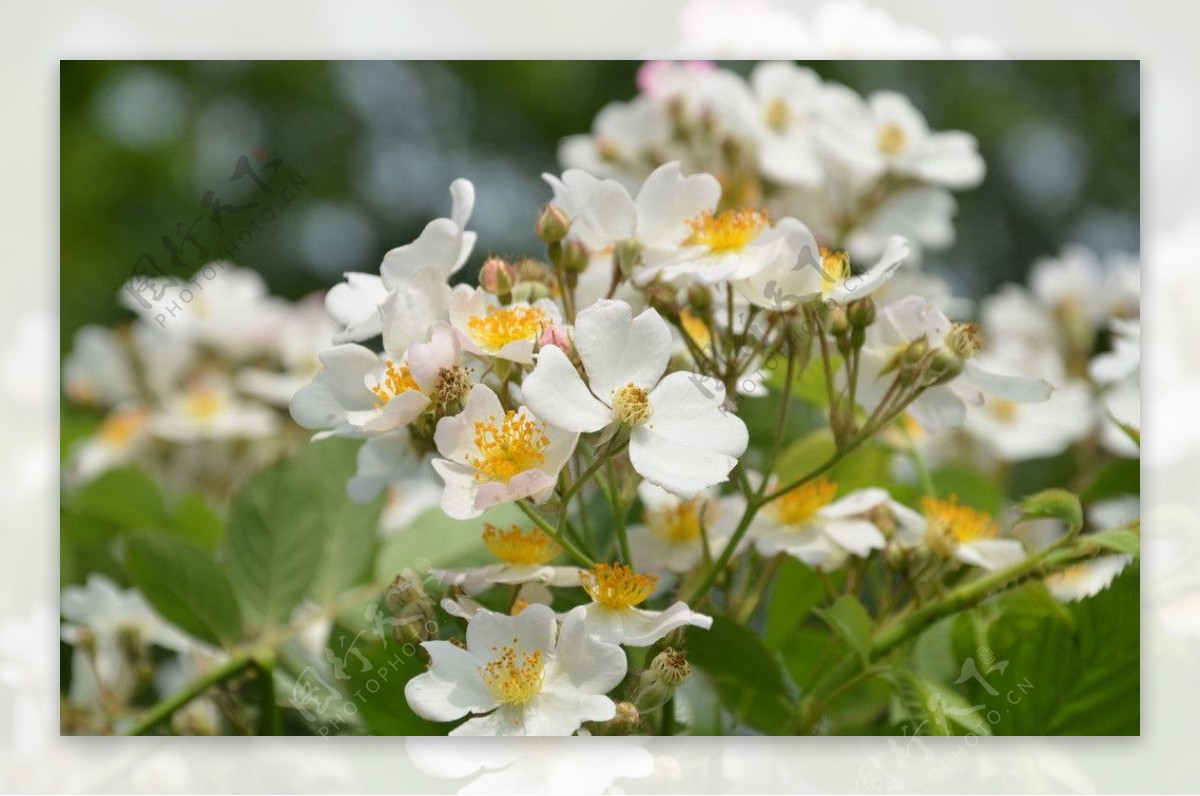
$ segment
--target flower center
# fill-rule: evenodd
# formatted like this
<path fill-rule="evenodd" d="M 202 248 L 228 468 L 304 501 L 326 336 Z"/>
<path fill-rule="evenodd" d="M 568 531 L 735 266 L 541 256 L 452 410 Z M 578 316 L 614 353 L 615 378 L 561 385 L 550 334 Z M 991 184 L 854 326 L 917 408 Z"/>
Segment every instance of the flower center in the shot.
<path fill-rule="evenodd" d="M 993 416 L 1002 422 L 1009 423 L 1013 422 L 1016 418 L 1018 409 L 1018 404 L 1014 402 L 1002 399 L 992 399 L 988 401 L 988 406 Z"/>
<path fill-rule="evenodd" d="M 516 565 L 530 565 L 545 564 L 557 556 L 561 551 L 561 547 L 549 536 L 539 529 L 535 528 L 525 531 L 515 524 L 505 531 L 489 523 L 484 524 L 483 541 L 491 553 L 506 563 Z"/>
<path fill-rule="evenodd" d="M 398 365 L 391 360 L 387 360 L 385 372 L 379 382 L 370 389 L 379 399 L 376 403 L 376 408 L 381 408 L 393 398 L 405 392 L 420 389 L 413 377 L 407 364 Z"/>
<path fill-rule="evenodd" d="M 971 323 L 959 323 L 952 326 L 945 336 L 945 342 L 951 349 L 964 358 L 969 358 L 983 347 L 983 338 L 978 325 Z"/>
<path fill-rule="evenodd" d="M 878 134 L 877 143 L 879 150 L 886 155 L 895 155 L 903 151 L 907 143 L 907 136 L 903 129 L 894 123 L 887 123 L 881 127 Z"/>
<path fill-rule="evenodd" d="M 103 422 L 98 432 L 101 439 L 108 447 L 123 448 L 129 444 L 136 433 L 143 427 L 148 413 L 143 409 L 129 409 L 111 413 Z"/>
<path fill-rule="evenodd" d="M 790 526 L 803 526 L 822 508 L 830 503 L 836 495 L 838 488 L 837 484 L 822 476 L 799 486 L 791 490 L 773 502 L 768 509 L 780 523 Z"/>
<path fill-rule="evenodd" d="M 635 426 L 645 423 L 652 416 L 652 408 L 648 399 L 648 390 L 631 383 L 614 390 L 612 397 L 612 408 L 616 419 L 624 425 Z"/>
<path fill-rule="evenodd" d="M 844 251 L 838 251 L 822 246 L 820 250 L 823 282 L 822 289 L 823 294 L 828 294 L 847 279 L 851 273 L 849 255 Z"/>
<path fill-rule="evenodd" d="M 499 481 L 506 484 L 517 474 L 536 468 L 545 462 L 545 451 L 551 442 L 543 432 L 544 426 L 525 415 L 509 410 L 499 422 L 493 416 L 488 422 L 475 422 L 475 443 L 480 455 L 470 460 L 470 464 L 477 470 L 476 479 L 483 481 Z"/>
<path fill-rule="evenodd" d="M 225 398 L 223 394 L 215 390 L 203 389 L 195 389 L 188 392 L 183 399 L 183 407 L 185 412 L 191 419 L 202 422 L 212 420 L 221 410 L 225 404 Z"/>
<path fill-rule="evenodd" d="M 765 111 L 765 120 L 767 125 L 774 130 L 779 131 L 783 130 L 787 125 L 790 120 L 791 116 L 787 102 L 781 98 L 774 98 L 767 105 Z"/>
<path fill-rule="evenodd" d="M 540 308 L 527 305 L 519 305 L 508 307 L 489 307 L 486 316 L 471 317 L 467 323 L 470 336 L 477 344 L 491 351 L 498 351 L 511 342 L 526 340 L 536 340 L 549 322 L 547 314 Z"/>
<path fill-rule="evenodd" d="M 646 519 L 650 529 L 660 536 L 673 542 L 684 542 L 694 540 L 700 536 L 700 517 L 702 502 L 698 500 L 682 501 L 673 506 L 646 513 Z"/>
<path fill-rule="evenodd" d="M 582 586 L 595 602 L 610 608 L 621 609 L 636 606 L 648 598 L 657 584 L 657 576 L 638 574 L 626 565 L 618 563 L 610 565 L 598 562 L 593 569 L 580 571 Z"/>
<path fill-rule="evenodd" d="M 759 209 L 730 209 L 715 215 L 706 211 L 687 223 L 693 231 L 685 244 L 692 245 L 702 245 L 717 253 L 723 253 L 740 251 L 756 238 L 769 224 L 767 213 Z"/>
<path fill-rule="evenodd" d="M 933 547 L 944 546 L 996 537 L 998 527 L 989 514 L 959 504 L 957 497 L 952 495 L 948 500 L 941 500 L 925 497 L 921 501 L 921 509 L 928 522 L 927 541 Z"/>
<path fill-rule="evenodd" d="M 501 704 L 524 705 L 540 692 L 543 678 L 545 663 L 541 649 L 526 654 L 518 651 L 516 637 L 512 644 L 493 649 L 499 654 L 492 661 L 481 667 L 480 673 L 485 684 L 493 698 Z"/>

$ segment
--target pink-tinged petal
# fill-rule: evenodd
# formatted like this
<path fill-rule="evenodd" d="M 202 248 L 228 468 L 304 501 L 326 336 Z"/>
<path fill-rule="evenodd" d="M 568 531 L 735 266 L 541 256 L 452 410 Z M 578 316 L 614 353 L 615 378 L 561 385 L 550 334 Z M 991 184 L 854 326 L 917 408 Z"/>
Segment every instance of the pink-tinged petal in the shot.
<path fill-rule="evenodd" d="M 983 539 L 961 544 L 955 549 L 955 558 L 962 562 L 989 570 L 1003 569 L 1021 562 L 1025 557 L 1024 547 L 1019 541 L 1010 539 Z"/>
<path fill-rule="evenodd" d="M 428 720 L 441 722 L 457 720 L 468 713 L 480 713 L 492 709 L 496 704 L 480 676 L 481 659 L 447 641 L 430 641 L 421 643 L 431 658 L 430 670 L 411 679 L 405 686 L 405 697 L 415 713 Z"/>
<path fill-rule="evenodd" d="M 610 424 L 613 420 L 611 410 L 590 393 L 575 369 L 561 349 L 551 346 L 542 348 L 534 369 L 525 379 L 522 386 L 522 396 L 526 404 L 538 418 L 556 427 L 576 432 L 589 432 L 596 431 Z"/>
<path fill-rule="evenodd" d="M 456 365 L 461 351 L 460 340 L 452 328 L 447 324 L 440 322 L 433 325 L 428 342 L 417 342 L 410 346 L 406 357 L 412 376 L 424 392 L 431 392 L 436 387 L 441 370 Z"/>
<path fill-rule="evenodd" d="M 886 539 L 877 526 L 867 520 L 837 520 L 823 523 L 822 530 L 827 537 L 841 548 L 859 557 L 867 557 L 873 549 L 882 549 L 886 544 Z"/>
<path fill-rule="evenodd" d="M 630 305 L 623 301 L 601 300 L 578 314 L 575 327 L 575 344 L 581 358 L 593 394 L 602 401 L 610 402 L 613 391 L 630 383 L 646 388 L 652 388 L 665 371 L 670 357 L 672 341 L 669 325 L 652 309 L 646 309 L 634 319 Z"/>
<path fill-rule="evenodd" d="M 983 369 L 969 360 L 966 366 L 966 376 L 981 389 L 989 394 L 1001 399 L 1021 403 L 1039 402 L 1048 400 L 1054 388 L 1046 380 L 1015 376 L 1009 376 L 992 373 Z"/>
<path fill-rule="evenodd" d="M 682 175 L 678 162 L 672 162 L 660 166 L 647 177 L 636 197 L 638 239 L 645 243 L 664 245 L 679 245 L 692 233 L 687 221 L 715 209 L 720 199 L 721 187 L 717 179 L 708 174 L 697 174 L 686 177 Z"/>
<path fill-rule="evenodd" d="M 515 475 L 506 483 L 496 481 L 481 483 L 476 493 L 474 505 L 475 510 L 480 512 L 497 505 L 513 502 L 524 498 L 547 495 L 556 483 L 556 479 L 541 470 L 531 469 Z"/>

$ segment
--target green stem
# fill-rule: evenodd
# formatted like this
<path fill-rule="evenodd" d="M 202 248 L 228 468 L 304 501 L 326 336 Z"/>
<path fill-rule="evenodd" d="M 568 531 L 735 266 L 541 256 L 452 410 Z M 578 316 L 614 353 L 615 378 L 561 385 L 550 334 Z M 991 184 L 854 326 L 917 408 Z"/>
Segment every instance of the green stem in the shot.
<path fill-rule="evenodd" d="M 274 653 L 259 656 L 254 665 L 257 676 L 260 704 L 259 734 L 265 736 L 276 736 L 281 735 L 281 718 L 279 709 L 276 699 L 274 683 Z"/>
<path fill-rule="evenodd" d="M 172 716 L 179 710 L 213 686 L 228 680 L 244 671 L 254 663 L 249 654 L 233 655 L 229 660 L 211 670 L 148 710 L 126 734 L 131 735 L 146 735 Z"/>
<path fill-rule="evenodd" d="M 625 514 L 626 510 L 623 499 L 615 468 L 609 459 L 607 470 L 610 483 L 611 497 L 610 502 L 614 526 L 616 530 L 618 546 L 621 559 L 626 566 L 633 568 L 634 565 L 630 548 L 625 520 Z"/>
<path fill-rule="evenodd" d="M 529 504 L 524 501 L 517 501 L 516 504 L 520 510 L 542 530 L 549 535 L 578 563 L 586 567 L 592 567 L 595 562 L 580 550 L 564 535 L 559 533 L 557 528 L 549 523 L 540 513 Z"/>

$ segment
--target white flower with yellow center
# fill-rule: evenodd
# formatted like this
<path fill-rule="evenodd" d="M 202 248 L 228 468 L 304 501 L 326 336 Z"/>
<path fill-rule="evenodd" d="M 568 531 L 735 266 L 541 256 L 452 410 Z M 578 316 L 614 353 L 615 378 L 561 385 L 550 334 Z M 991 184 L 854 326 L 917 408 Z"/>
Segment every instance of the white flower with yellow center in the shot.
<path fill-rule="evenodd" d="M 319 355 L 323 368 L 310 383 L 298 391 L 291 401 L 291 416 L 303 427 L 322 430 L 314 437 L 338 436 L 360 438 L 388 433 L 408 425 L 432 405 L 456 406 L 466 395 L 471 383 L 471 372 L 458 364 L 461 350 L 456 334 L 444 323 L 433 326 L 428 342 L 411 344 L 405 357 L 395 358 L 385 352 L 382 356 L 358 344 L 337 345 Z"/>
<path fill-rule="evenodd" d="M 577 315 L 574 341 L 587 377 L 586 383 L 559 347 L 542 347 L 535 369 L 526 377 L 522 387 L 525 403 L 541 418 L 558 427 L 577 432 L 594 432 L 618 422 L 630 430 L 629 455 L 634 469 L 647 480 L 675 494 L 689 498 L 708 486 L 724 482 L 749 443 L 745 423 L 722 408 L 725 395 L 720 382 L 692 373 L 678 372 L 663 376 L 670 357 L 672 341 L 669 325 L 651 308 L 634 317 L 628 303 L 602 300 Z"/>
<path fill-rule="evenodd" d="M 704 555 L 704 536 L 706 532 L 712 555 L 719 555 L 733 531 L 744 509 L 744 502 L 739 495 L 718 496 L 715 489 L 704 490 L 693 498 L 681 498 L 644 480 L 637 488 L 643 507 L 643 524 L 629 526 L 628 533 L 631 557 L 639 568 L 650 571 L 688 572 L 699 564 Z"/>
<path fill-rule="evenodd" d="M 561 323 L 561 315 L 556 304 L 548 299 L 542 299 L 533 303 L 519 302 L 502 306 L 495 297 L 482 289 L 459 284 L 452 292 L 449 307 L 450 323 L 459 335 L 464 350 L 480 356 L 489 356 L 524 364 L 532 363 L 534 345 L 547 328 Z"/>
<path fill-rule="evenodd" d="M 467 624 L 465 648 L 448 641 L 429 641 L 421 644 L 430 656 L 430 670 L 413 678 L 405 685 L 405 696 L 414 713 L 430 721 L 450 722 L 473 713 L 473 717 L 451 731 L 450 735 L 559 736 L 571 735 L 586 721 L 605 721 L 615 716 L 615 703 L 606 694 L 620 683 L 627 669 L 625 654 L 619 647 L 596 640 L 587 633 L 582 607 L 568 613 L 559 625 L 550 607 L 533 603 L 513 617 L 479 609 Z"/>
<path fill-rule="evenodd" d="M 439 420 L 434 441 L 442 458 L 433 460 L 432 465 L 445 484 L 441 507 L 453 519 L 467 519 L 478 516 L 492 506 L 528 498 L 540 503 L 551 495 L 559 473 L 574 449 L 578 434 L 547 423 L 527 407 L 506 411 L 493 391 L 485 385 L 476 385 L 470 392 L 462 413 Z"/>
<path fill-rule="evenodd" d="M 867 557 L 874 550 L 884 548 L 886 540 L 879 527 L 863 516 L 889 501 L 889 494 L 883 489 L 866 489 L 853 492 L 835 500 L 838 488 L 837 484 L 824 477 L 819 477 L 789 491 L 765 506 L 753 520 L 749 534 L 757 550 L 765 556 L 786 554 L 822 571 L 831 571 L 843 565 L 850 556 Z"/>
<path fill-rule="evenodd" d="M 135 406 L 112 411 L 107 415 L 94 435 L 81 440 L 73 446 L 67 461 L 64 475 L 69 486 L 78 486 L 88 483 L 107 471 L 134 462 L 148 438 L 150 412 L 147 408 Z"/>
<path fill-rule="evenodd" d="M 589 570 L 580 571 L 582 586 L 594 602 L 584 607 L 588 633 L 601 641 L 635 647 L 649 646 L 674 630 L 688 625 L 708 629 L 712 626 L 713 618 L 690 610 L 681 600 L 662 612 L 638 608 L 654 591 L 658 581 L 657 576 L 641 574 L 620 563 L 609 564 L 599 563 Z"/>
<path fill-rule="evenodd" d="M 785 219 L 777 226 L 786 237 L 787 242 L 765 266 L 733 282 L 741 294 L 757 306 L 776 311 L 788 311 L 807 301 L 819 299 L 828 305 L 843 304 L 869 295 L 891 279 L 909 255 L 910 249 L 906 240 L 898 235 L 889 238 L 878 261 L 864 273 L 853 274 L 848 254 L 819 246 L 809 229 L 795 219 Z"/>
<path fill-rule="evenodd" d="M 220 380 L 197 383 L 168 398 L 162 407 L 153 413 L 149 419 L 149 429 L 154 436 L 172 442 L 182 443 L 206 440 L 266 439 L 277 433 L 282 423 L 276 412 L 261 404 L 238 397 L 227 384 Z"/>
<path fill-rule="evenodd" d="M 898 539 L 901 544 L 910 547 L 922 547 L 944 558 L 954 558 L 960 562 L 990 570 L 1001 569 L 1018 563 L 1025 558 L 1025 549 L 1021 542 L 1015 539 L 998 538 L 998 525 L 989 514 L 959 503 L 954 495 L 947 499 L 921 498 L 920 514 L 898 503 L 892 502 L 889 507 L 897 522 Z"/>
<path fill-rule="evenodd" d="M 333 342 L 342 343 L 365 340 L 383 333 L 389 350 L 403 350 L 412 342 L 424 340 L 431 324 L 444 318 L 450 290 L 446 280 L 462 267 L 474 246 L 476 234 L 465 230 L 475 202 L 474 186 L 467 180 L 458 178 L 450 186 L 453 205 L 450 218 L 440 218 L 429 222 L 416 240 L 387 252 L 380 267 L 380 274 L 346 273 L 346 281 L 333 287 L 326 296 L 326 309 L 341 329 Z"/>
<path fill-rule="evenodd" d="M 557 567 L 550 564 L 562 551 L 560 546 L 548 535 L 538 528 L 524 529 L 517 525 L 504 529 L 486 522 L 483 533 L 483 543 L 500 563 L 464 569 L 437 571 L 447 585 L 459 586 L 472 595 L 494 584 L 510 585 L 534 582 L 560 587 L 579 586 L 579 568 L 570 566 Z"/>

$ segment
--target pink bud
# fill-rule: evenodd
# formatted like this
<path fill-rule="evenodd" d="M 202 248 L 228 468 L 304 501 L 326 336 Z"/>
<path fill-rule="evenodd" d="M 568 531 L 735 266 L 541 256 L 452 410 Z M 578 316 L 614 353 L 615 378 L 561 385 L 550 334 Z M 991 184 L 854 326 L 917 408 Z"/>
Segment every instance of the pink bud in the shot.
<path fill-rule="evenodd" d="M 510 292 L 516 280 L 516 269 L 503 259 L 496 257 L 489 257 L 483 264 L 480 274 L 480 283 L 484 290 L 495 295 L 502 295 Z"/>
<path fill-rule="evenodd" d="M 543 332 L 538 341 L 541 347 L 552 346 L 556 346 L 569 355 L 571 348 L 571 343 L 566 331 L 564 328 L 558 325 L 550 325 Z"/>
<path fill-rule="evenodd" d="M 636 78 L 637 85 L 642 92 L 654 98 L 661 98 L 666 94 L 671 84 L 670 76 L 674 72 L 689 72 L 693 73 L 708 72 L 716 70 L 715 62 L 704 60 L 674 61 L 662 60 L 650 60 L 643 63 L 639 69 Z"/>

